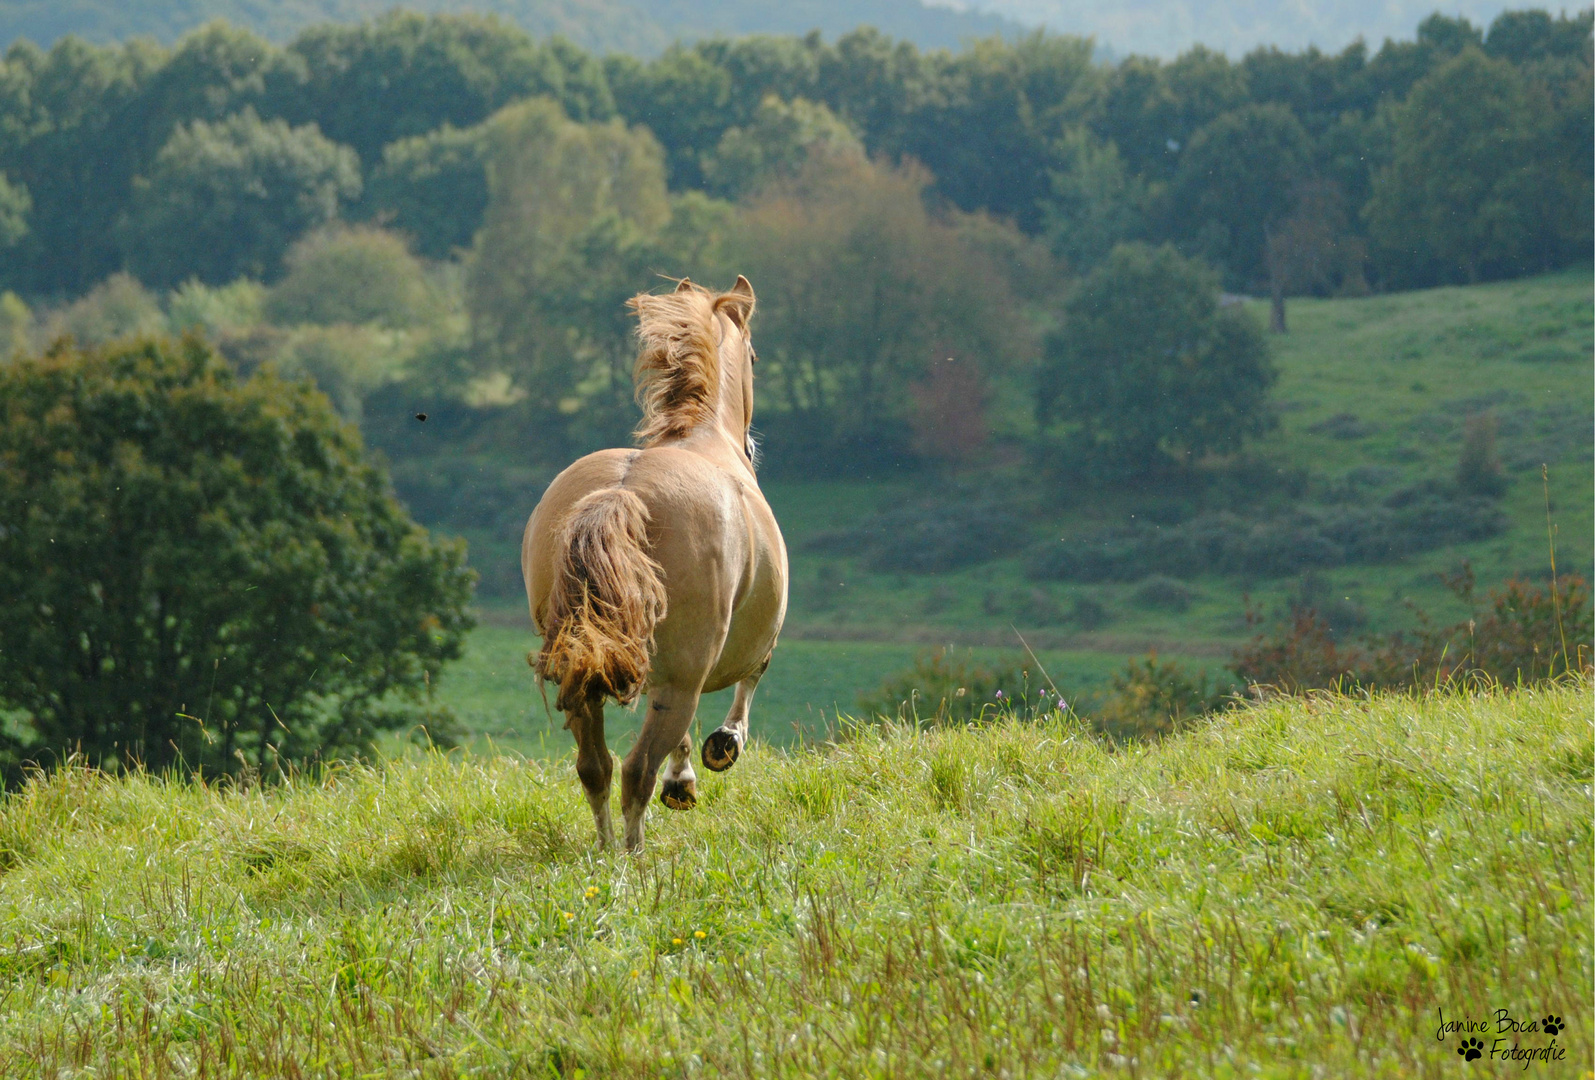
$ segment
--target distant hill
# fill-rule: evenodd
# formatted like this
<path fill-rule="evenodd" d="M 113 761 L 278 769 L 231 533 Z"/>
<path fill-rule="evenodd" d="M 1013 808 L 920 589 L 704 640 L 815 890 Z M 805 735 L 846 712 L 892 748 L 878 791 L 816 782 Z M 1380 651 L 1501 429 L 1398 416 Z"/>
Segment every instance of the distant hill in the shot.
<path fill-rule="evenodd" d="M 970 0 L 964 7 L 1003 16 L 1057 33 L 1091 36 L 1113 56 L 1136 54 L 1170 57 L 1199 43 L 1237 57 L 1254 48 L 1271 44 L 1291 52 L 1313 45 L 1327 51 L 1337 51 L 1361 36 L 1373 51 L 1387 38 L 1410 41 L 1415 25 L 1439 8 L 1447 16 L 1463 16 L 1484 28 L 1503 10 L 1531 7 L 1578 12 L 1580 4 L 1507 2 L 1500 0 L 1342 0 L 1314 0 L 1308 3 L 1280 3 L 1276 0 Z"/>
<path fill-rule="evenodd" d="M 385 0 L 38 0 L 0 0 L 0 46 L 24 37 L 44 46 L 69 33 L 99 44 L 145 35 L 167 42 L 208 21 L 220 19 L 251 28 L 276 41 L 286 40 L 305 27 L 320 22 L 354 22 L 400 6 L 428 13 L 469 11 L 497 14 L 538 36 L 559 34 L 593 51 L 655 55 L 678 39 L 758 33 L 802 34 L 817 28 L 830 39 L 866 24 L 923 48 L 956 47 L 968 39 L 1022 33 L 1024 25 L 999 15 L 931 6 L 917 0 L 465 0 L 414 0 L 398 5 Z"/>

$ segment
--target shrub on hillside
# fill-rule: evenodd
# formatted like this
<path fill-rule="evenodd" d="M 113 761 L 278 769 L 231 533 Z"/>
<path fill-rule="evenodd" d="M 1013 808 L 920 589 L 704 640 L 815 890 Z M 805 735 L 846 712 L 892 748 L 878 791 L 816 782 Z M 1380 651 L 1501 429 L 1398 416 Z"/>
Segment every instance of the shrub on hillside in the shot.
<path fill-rule="evenodd" d="M 1217 710 L 1233 698 L 1231 690 L 1227 685 L 1210 683 L 1206 670 L 1192 676 L 1173 661 L 1160 661 L 1155 650 L 1139 661 L 1131 660 L 1123 673 L 1114 677 L 1112 693 L 1092 718 L 1095 726 L 1115 740 L 1145 740 L 1173 733 L 1195 719 Z"/>
<path fill-rule="evenodd" d="M 992 667 L 976 663 L 971 652 L 960 656 L 949 646 L 922 653 L 912 667 L 889 676 L 875 692 L 859 696 L 859 712 L 866 718 L 888 717 L 935 725 L 964 724 L 1012 707 L 1028 705 L 1029 674 L 1016 662 Z"/>
<path fill-rule="evenodd" d="M 1456 474 L 1456 484 L 1459 489 L 1473 495 L 1497 498 L 1505 492 L 1506 480 L 1496 449 L 1497 420 L 1493 413 L 1486 412 L 1470 416 L 1465 423 Z"/>
<path fill-rule="evenodd" d="M 1183 577 L 1209 573 L 1278 578 L 1314 568 L 1387 561 L 1407 554 L 1497 535 L 1504 527 L 1506 518 L 1494 501 L 1433 485 L 1418 485 L 1394 493 L 1382 505 L 1309 507 L 1271 518 L 1249 518 L 1225 511 L 1204 514 L 1178 525 L 1164 526 L 1139 522 L 1114 526 L 1038 546 L 1029 557 L 1027 573 L 1037 580 L 1132 581 L 1154 573 Z"/>
<path fill-rule="evenodd" d="M 1153 574 L 1139 584 L 1132 595 L 1132 599 L 1138 606 L 1149 609 L 1181 613 L 1187 611 L 1195 595 L 1195 591 L 1187 585 L 1166 575 Z"/>
<path fill-rule="evenodd" d="M 1035 414 L 1044 444 L 1070 464 L 1102 479 L 1151 474 L 1213 453 L 1230 454 L 1272 425 L 1274 415 L 1265 408 L 1267 392 L 1277 377 L 1261 325 L 1241 307 L 1220 308 L 1218 276 L 1200 262 L 1184 258 L 1172 248 L 1123 243 L 1079 284 L 1064 306 L 1062 326 L 1048 338 L 1039 372 Z"/>
<path fill-rule="evenodd" d="M 1013 508 L 994 500 L 938 501 L 916 503 L 880 511 L 853 528 L 823 533 L 805 543 L 805 550 L 825 554 L 862 556 L 868 569 L 877 572 L 940 573 L 985 562 L 1022 547 L 1026 539 L 1025 526 Z"/>
<path fill-rule="evenodd" d="M 312 388 L 263 374 L 242 382 L 199 340 L 147 340 L 87 351 L 62 343 L 43 356 L 0 367 L 0 706 L 26 716 L 18 756 L 81 751 L 102 765 L 180 766 L 212 773 L 298 762 L 368 748 L 378 732 L 442 718 L 426 698 L 441 665 L 462 651 L 471 585 L 462 544 L 435 541 L 411 521 L 349 427 Z"/>
<path fill-rule="evenodd" d="M 1394 687 L 1431 685 L 1477 674 L 1508 685 L 1541 681 L 1590 668 L 1595 649 L 1595 615 L 1584 579 L 1573 574 L 1541 587 L 1515 577 L 1491 592 L 1482 607 L 1476 602 L 1473 572 L 1465 565 L 1461 572 L 1444 578 L 1452 591 L 1474 609 L 1468 620 L 1437 626 L 1420 611 L 1420 629 L 1344 643 L 1321 616 L 1309 607 L 1295 607 L 1288 625 L 1260 635 L 1234 654 L 1230 667 L 1248 684 L 1269 686 L 1289 692 L 1328 687 Z"/>

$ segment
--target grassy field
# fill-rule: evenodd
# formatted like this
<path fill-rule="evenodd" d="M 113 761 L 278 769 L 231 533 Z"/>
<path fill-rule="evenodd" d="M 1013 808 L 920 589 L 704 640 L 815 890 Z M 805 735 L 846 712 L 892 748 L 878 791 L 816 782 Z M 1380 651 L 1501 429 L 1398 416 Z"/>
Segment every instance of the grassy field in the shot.
<path fill-rule="evenodd" d="M 1538 577 L 1548 570 L 1546 508 L 1539 467 L 1545 463 L 1562 567 L 1590 575 L 1595 554 L 1595 499 L 1591 485 L 1595 411 L 1591 374 L 1595 353 L 1595 302 L 1589 273 L 1567 273 L 1498 284 L 1438 289 L 1354 299 L 1290 301 L 1291 334 L 1272 339 L 1280 375 L 1273 397 L 1280 424 L 1254 450 L 1278 469 L 1305 473 L 1308 500 L 1354 474 L 1367 501 L 1425 479 L 1449 480 L 1455 473 L 1465 418 L 1488 410 L 1499 422 L 1498 450 L 1510 482 L 1502 504 L 1511 526 L 1492 539 L 1447 547 L 1379 565 L 1348 565 L 1317 573 L 1324 592 L 1362 606 L 1372 631 L 1412 625 L 1410 601 L 1443 618 L 1463 615 L 1437 577 L 1467 558 L 1485 587 L 1518 573 Z M 1031 640 L 1122 657 L 1153 644 L 1172 654 L 1221 655 L 1248 636 L 1246 604 L 1273 615 L 1302 587 L 1298 577 L 1245 581 L 1212 575 L 1193 580 L 1194 599 L 1186 612 L 1149 610 L 1133 602 L 1134 583 L 1078 585 L 1027 581 L 1018 555 L 942 575 L 872 574 L 858 562 L 805 552 L 805 537 L 852 523 L 907 491 L 902 483 L 768 483 L 766 489 L 794 549 L 792 636 L 843 633 L 886 640 L 947 634 L 972 643 L 998 641 L 1014 622 Z M 1041 491 L 1038 506 L 1026 506 L 1035 539 L 1074 534 L 1126 519 L 1158 494 L 1110 491 L 1085 502 L 1048 511 Z M 1028 618 L 1026 597 L 1038 591 L 1064 611 L 1082 595 L 1104 606 L 1109 620 L 1101 629 L 1047 628 Z M 841 600 L 817 608 L 820 578 L 842 571 Z"/>
<path fill-rule="evenodd" d="M 1443 620 L 1465 616 L 1438 576 L 1469 559 L 1483 589 L 1518 573 L 1539 577 L 1548 567 L 1546 512 L 1538 465 L 1547 463 L 1561 566 L 1589 574 L 1595 553 L 1595 503 L 1592 499 L 1592 291 L 1588 274 L 1568 273 L 1512 282 L 1353 299 L 1290 301 L 1291 334 L 1276 339 L 1278 427 L 1257 449 L 1282 469 L 1301 469 L 1316 490 L 1356 472 L 1370 498 L 1425 478 L 1448 478 L 1456 468 L 1462 418 L 1488 408 L 1499 420 L 1499 452 L 1512 482 L 1502 502 L 1511 527 L 1492 539 L 1435 550 L 1382 565 L 1345 566 L 1316 574 L 1320 594 L 1360 607 L 1374 632 L 1412 625 L 1414 603 Z M 754 732 L 777 745 L 824 736 L 828 722 L 929 646 L 957 642 L 987 664 L 1019 656 L 1018 628 L 1069 697 L 1089 701 L 1130 658 L 1154 648 L 1194 669 L 1218 670 L 1250 633 L 1247 605 L 1271 619 L 1304 587 L 1298 578 L 1246 581 L 1210 575 L 1189 583 L 1194 593 L 1187 611 L 1151 610 L 1134 602 L 1135 584 L 1076 585 L 1028 581 L 1019 555 L 940 575 L 872 574 L 858 560 L 813 554 L 805 546 L 815 534 L 849 526 L 911 491 L 904 482 L 767 482 L 765 486 L 793 551 L 792 607 L 783 641 L 755 705 Z M 492 745 L 527 753 L 568 752 L 568 735 L 551 730 L 523 664 L 531 639 L 521 602 L 500 600 L 471 641 L 469 656 L 445 675 L 442 694 L 464 717 L 477 749 Z M 1027 510 L 1035 540 L 1085 530 L 1133 514 L 1142 495 L 1106 495 L 1088 504 L 1048 509 L 1046 492 L 1019 492 L 1041 508 Z M 1063 611 L 1082 598 L 1100 604 L 1108 622 L 1098 629 L 1037 624 L 1035 595 Z M 516 538 L 472 537 L 474 562 L 515 564 Z M 611 728 L 629 743 L 631 716 L 611 709 Z M 700 721 L 723 713 L 729 702 L 711 698 L 700 711 Z"/>
<path fill-rule="evenodd" d="M 562 727 L 563 716 L 547 713 L 525 657 L 537 644 L 528 621 L 524 628 L 490 624 L 473 631 L 464 657 L 446 671 L 439 683 L 439 699 L 453 707 L 469 735 L 464 745 L 472 753 L 504 752 L 541 757 L 571 754 L 574 743 Z M 835 732 L 839 716 L 857 714 L 857 693 L 877 687 L 885 674 L 911 665 L 922 647 L 907 643 L 793 640 L 781 643 L 776 662 L 761 682 L 752 710 L 752 737 L 779 747 L 826 740 Z M 1048 674 L 1069 699 L 1086 699 L 1107 691 L 1122 662 L 1117 655 L 1102 652 L 1039 650 L 1038 655 Z M 635 735 L 639 714 L 610 705 L 606 713 L 606 731 L 611 748 L 624 755 Z M 699 708 L 699 723 L 710 731 L 731 706 L 731 689 L 706 696 Z M 992 666 L 1015 660 L 1016 650 L 991 647 L 957 651 Z M 1195 668 L 1219 661 L 1184 658 Z M 1040 673 L 1032 671 L 1033 687 L 1042 685 Z"/>
<path fill-rule="evenodd" d="M 256 1077 L 1125 1076 L 1399 1077 L 1460 1075 L 1462 1039 L 1478 1036 L 1489 1074 L 1584 1076 L 1592 1055 L 1592 732 L 1589 684 L 1509 693 L 1278 701 L 1235 712 L 1154 746 L 1109 752 L 1066 719 L 934 732 L 864 731 L 836 746 L 785 752 L 755 745 L 731 773 L 703 778 L 697 811 L 651 813 L 648 850 L 638 858 L 591 850 L 591 822 L 569 764 L 435 756 L 343 768 L 269 789 L 214 788 L 65 768 L 0 801 L 0 1076 Z"/>

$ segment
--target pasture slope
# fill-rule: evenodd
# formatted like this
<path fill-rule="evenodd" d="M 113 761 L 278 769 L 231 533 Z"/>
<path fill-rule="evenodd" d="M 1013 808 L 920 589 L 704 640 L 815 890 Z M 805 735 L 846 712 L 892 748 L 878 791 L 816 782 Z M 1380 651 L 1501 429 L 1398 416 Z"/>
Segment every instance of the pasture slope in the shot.
<path fill-rule="evenodd" d="M 1468 416 L 1490 411 L 1499 424 L 1497 448 L 1509 482 L 1500 504 L 1506 527 L 1498 536 L 1416 552 L 1388 562 L 1319 568 L 1310 577 L 1322 601 L 1340 601 L 1378 634 L 1414 626 L 1413 603 L 1442 623 L 1467 618 L 1468 612 L 1442 585 L 1440 575 L 1467 559 L 1477 572 L 1481 595 L 1514 574 L 1541 580 L 1548 572 L 1545 495 L 1539 467 L 1546 463 L 1561 568 L 1588 576 L 1595 571 L 1595 505 L 1592 501 L 1590 358 L 1595 347 L 1589 272 L 1573 271 L 1512 281 L 1353 298 L 1291 300 L 1291 334 L 1273 340 L 1280 377 L 1273 396 L 1280 424 L 1254 450 L 1260 458 L 1305 478 L 1304 503 L 1317 506 L 1351 491 L 1369 506 L 1405 487 L 1453 477 Z M 950 643 L 970 647 L 977 661 L 1000 669 L 1020 660 L 1017 626 L 1071 702 L 1101 697 L 1128 659 L 1154 648 L 1164 657 L 1217 676 L 1233 650 L 1257 632 L 1245 615 L 1251 606 L 1272 623 L 1309 589 L 1300 575 L 1252 580 L 1212 573 L 1186 580 L 1189 600 L 1172 607 L 1141 602 L 1138 582 L 1077 583 L 1030 580 L 1024 569 L 1031 546 L 1125 522 L 1170 493 L 1110 491 L 1064 503 L 1023 466 L 971 476 L 940 495 L 949 514 L 961 499 L 1012 506 L 1026 533 L 1007 555 L 937 574 L 878 571 L 864 558 L 814 551 L 819 534 L 852 528 L 897 503 L 926 498 L 938 485 L 877 477 L 871 482 L 773 479 L 764 484 L 792 550 L 792 603 L 780 648 L 753 707 L 755 731 L 774 742 L 794 741 L 794 727 L 823 738 L 827 722 L 929 647 Z M 521 595 L 486 596 L 485 623 L 472 637 L 468 659 L 444 673 L 439 696 L 459 712 L 470 734 L 527 754 L 568 753 L 569 736 L 547 723 L 523 659 L 535 644 Z M 473 562 L 490 579 L 508 570 L 518 588 L 519 525 L 503 534 L 467 529 Z M 1068 615 L 1084 600 L 1100 613 L 1098 626 L 1084 626 Z M 726 695 L 700 707 L 700 716 L 717 718 L 730 704 Z M 611 730 L 628 739 L 630 718 L 614 712 Z M 1028 403 L 1004 397 L 999 409 L 1027 415 Z"/>
<path fill-rule="evenodd" d="M 209 787 L 64 768 L 0 802 L 0 1076 L 190 1077 L 1187 1076 L 1392 1077 L 1496 1074 L 1506 1050 L 1566 1050 L 1561 1061 L 1506 1061 L 1512 1075 L 1583 1077 L 1591 1059 L 1592 722 L 1589 682 L 1520 691 L 1274 701 L 1236 711 L 1157 745 L 1110 752 L 1065 718 L 942 731 L 862 730 L 837 745 L 786 752 L 755 744 L 731 773 L 704 778 L 700 808 L 684 815 L 654 810 L 646 855 L 593 854 L 589 819 L 569 764 L 435 756 L 340 768 L 275 787 Z M 1467 1064 L 1456 1031 L 1436 1039 L 1443 1018 L 1482 1024 L 1483 1063 Z M 1498 1010 L 1534 1030 L 1498 1034 Z"/>

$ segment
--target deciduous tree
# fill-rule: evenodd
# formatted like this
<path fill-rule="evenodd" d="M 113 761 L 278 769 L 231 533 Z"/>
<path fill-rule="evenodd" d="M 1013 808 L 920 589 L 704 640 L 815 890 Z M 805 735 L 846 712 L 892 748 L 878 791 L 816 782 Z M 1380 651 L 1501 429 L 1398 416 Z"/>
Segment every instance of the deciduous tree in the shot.
<path fill-rule="evenodd" d="M 63 343 L 44 356 L 0 367 L 0 707 L 24 713 L 25 754 L 84 752 L 96 763 L 234 771 L 366 750 L 378 733 L 434 718 L 426 696 L 442 665 L 462 651 L 471 585 L 461 544 L 434 540 L 410 520 L 362 449 L 358 436 L 310 386 L 260 374 L 243 383 L 196 337 L 179 343 L 153 339 L 84 351 Z"/>
<path fill-rule="evenodd" d="M 1270 426 L 1265 397 L 1276 376 L 1261 327 L 1241 307 L 1220 308 L 1218 275 L 1197 261 L 1181 257 L 1173 248 L 1135 244 L 1118 246 L 1101 266 L 1081 281 L 1064 306 L 1062 325 L 1046 342 L 1038 393 L 1038 426 L 1054 450 L 1063 450 L 1062 467 L 1101 477 L 1153 474 L 1212 452 L 1233 452 L 1249 437 Z"/>
<path fill-rule="evenodd" d="M 361 180 L 355 153 L 324 138 L 314 125 L 292 128 L 282 120 L 263 121 L 250 109 L 215 123 L 196 121 L 177 130 L 162 148 L 147 176 L 136 180 L 132 207 L 121 229 L 128 260 L 140 278 L 151 284 L 170 286 L 191 276 L 216 285 L 241 276 L 272 279 L 278 275 L 283 254 L 298 236 L 335 218 L 341 205 L 359 195 Z"/>

